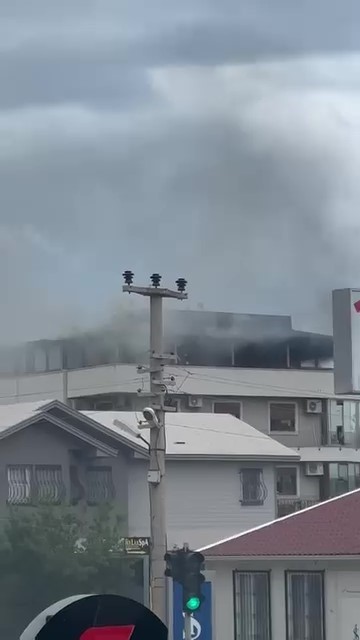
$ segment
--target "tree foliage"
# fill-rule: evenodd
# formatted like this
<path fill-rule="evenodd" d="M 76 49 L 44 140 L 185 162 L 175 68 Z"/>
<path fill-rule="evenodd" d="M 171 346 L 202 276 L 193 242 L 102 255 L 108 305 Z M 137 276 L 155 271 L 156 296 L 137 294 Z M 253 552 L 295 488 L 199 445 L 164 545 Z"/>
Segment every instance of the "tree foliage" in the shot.
<path fill-rule="evenodd" d="M 58 508 L 40 507 L 29 513 L 13 510 L 5 525 L 0 546 L 0 591 L 2 595 L 0 603 L 0 627 L 7 616 L 24 618 L 23 628 L 37 612 L 59 599 L 75 594 L 101 592 L 126 593 L 126 586 L 133 577 L 133 568 L 131 559 L 124 555 L 119 542 L 123 535 L 123 521 L 106 506 L 93 513 L 84 521 L 71 508 Z"/>

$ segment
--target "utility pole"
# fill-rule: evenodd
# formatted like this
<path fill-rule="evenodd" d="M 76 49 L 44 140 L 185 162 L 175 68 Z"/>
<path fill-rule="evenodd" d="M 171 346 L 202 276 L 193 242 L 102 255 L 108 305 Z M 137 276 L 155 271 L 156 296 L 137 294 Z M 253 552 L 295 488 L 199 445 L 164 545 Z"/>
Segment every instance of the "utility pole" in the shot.
<path fill-rule="evenodd" d="M 166 446 L 165 423 L 165 411 L 172 409 L 165 407 L 166 381 L 164 377 L 164 368 L 165 364 L 174 360 L 174 356 L 163 354 L 163 298 L 169 298 L 181 300 L 187 299 L 186 287 L 187 283 L 184 278 L 180 278 L 176 281 L 177 291 L 160 287 L 161 275 L 154 273 L 150 278 L 152 286 L 144 287 L 133 286 L 134 273 L 126 270 L 123 274 L 124 281 L 123 292 L 133 293 L 150 298 L 150 360 L 149 365 L 151 406 L 142 412 L 150 428 L 150 462 L 148 476 L 149 487 L 151 539 L 150 554 L 150 591 L 152 611 L 166 624 L 166 596 L 165 557 L 167 544 L 165 512 L 166 508 L 165 497 L 165 456 Z"/>

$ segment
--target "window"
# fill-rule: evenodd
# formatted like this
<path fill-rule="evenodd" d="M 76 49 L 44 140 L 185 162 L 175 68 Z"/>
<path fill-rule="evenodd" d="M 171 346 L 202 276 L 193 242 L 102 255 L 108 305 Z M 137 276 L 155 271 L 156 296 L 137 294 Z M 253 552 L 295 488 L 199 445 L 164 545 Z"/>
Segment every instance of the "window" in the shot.
<path fill-rule="evenodd" d="M 218 401 L 213 403 L 213 412 L 216 413 L 229 414 L 241 420 L 241 403 L 239 402 Z"/>
<path fill-rule="evenodd" d="M 323 573 L 319 572 L 287 572 L 286 577 L 287 609 L 287 640 L 324 640 L 324 602 Z"/>
<path fill-rule="evenodd" d="M 277 475 L 276 480 L 277 494 L 283 496 L 298 496 L 298 468 L 293 466 L 287 467 L 283 467 L 279 467 L 275 470 Z"/>
<path fill-rule="evenodd" d="M 43 504 L 59 504 L 62 502 L 64 495 L 64 487 L 62 479 L 62 470 L 60 466 L 53 466 L 45 465 L 43 466 L 36 466 L 34 469 L 34 490 L 36 493 L 36 502 Z"/>
<path fill-rule="evenodd" d="M 267 492 L 263 477 L 263 473 L 262 469 L 245 468 L 240 471 L 240 479 L 242 491 L 242 495 L 240 500 L 241 504 L 250 506 L 255 505 L 262 505 L 267 496 Z"/>
<path fill-rule="evenodd" d="M 7 471 L 8 487 L 8 504 L 14 505 L 35 504 L 60 504 L 65 496 L 65 489 L 62 478 L 62 470 L 60 466 L 48 465 L 38 465 L 34 466 L 28 465 L 13 465 L 8 467 Z"/>
<path fill-rule="evenodd" d="M 270 581 L 268 572 L 246 572 L 234 571 L 234 578 L 235 625 L 235 640 L 270 640 L 271 636 L 270 613 Z"/>
<path fill-rule="evenodd" d="M 270 420 L 270 432 L 289 433 L 296 433 L 296 404 L 294 403 L 271 402 L 269 406 Z"/>
<path fill-rule="evenodd" d="M 19 505 L 31 503 L 31 467 L 23 465 L 19 466 L 9 466 L 7 469 L 8 493 L 8 504 Z"/>
<path fill-rule="evenodd" d="M 95 505 L 109 502 L 113 500 L 115 496 L 115 491 L 112 479 L 112 471 L 111 467 L 89 467 L 86 472 L 86 480 L 87 502 L 91 505 Z"/>
<path fill-rule="evenodd" d="M 328 407 L 329 443 L 336 445 L 345 445 L 356 446 L 356 432 L 357 416 L 359 408 L 359 402 L 334 400 L 329 402 Z"/>
<path fill-rule="evenodd" d="M 341 495 L 358 487 L 359 481 L 359 466 L 352 463 L 329 463 L 329 470 L 330 492 L 330 497 Z"/>
<path fill-rule="evenodd" d="M 70 504 L 75 505 L 79 503 L 85 496 L 85 491 L 83 486 L 81 483 L 79 476 L 79 468 L 75 465 L 70 465 L 69 469 L 70 483 Z"/>

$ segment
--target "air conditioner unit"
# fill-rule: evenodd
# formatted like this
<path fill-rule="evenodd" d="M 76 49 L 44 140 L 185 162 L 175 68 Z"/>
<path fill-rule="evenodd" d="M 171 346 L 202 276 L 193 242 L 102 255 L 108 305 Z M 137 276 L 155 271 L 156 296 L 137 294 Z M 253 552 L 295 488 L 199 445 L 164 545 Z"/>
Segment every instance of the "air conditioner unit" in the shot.
<path fill-rule="evenodd" d="M 324 468 L 323 463 L 311 462 L 306 464 L 305 471 L 305 475 L 308 476 L 320 476 L 324 475 Z"/>
<path fill-rule="evenodd" d="M 194 408 L 201 408 L 203 404 L 203 401 L 201 397 L 189 396 L 188 401 L 189 407 Z"/>
<path fill-rule="evenodd" d="M 310 399 L 306 401 L 306 413 L 313 414 L 321 414 L 322 412 L 322 401 L 320 400 L 316 400 Z"/>

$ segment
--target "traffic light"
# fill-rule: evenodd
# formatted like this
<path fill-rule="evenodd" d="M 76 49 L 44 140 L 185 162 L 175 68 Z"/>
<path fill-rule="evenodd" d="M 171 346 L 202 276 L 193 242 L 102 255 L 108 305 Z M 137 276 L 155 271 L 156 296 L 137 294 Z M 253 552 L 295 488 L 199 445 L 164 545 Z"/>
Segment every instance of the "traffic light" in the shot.
<path fill-rule="evenodd" d="M 184 568 L 184 551 L 181 549 L 172 551 L 166 553 L 164 557 L 166 564 L 165 577 L 172 577 L 175 582 L 182 583 L 182 579 Z"/>
<path fill-rule="evenodd" d="M 183 611 L 191 613 L 197 611 L 201 606 L 204 599 L 201 592 L 201 588 L 205 578 L 201 571 L 204 561 L 204 556 L 198 552 L 189 551 L 185 553 L 185 564 L 183 582 Z"/>
<path fill-rule="evenodd" d="M 165 574 L 168 577 L 172 577 L 174 581 L 180 583 L 183 589 L 183 612 L 192 613 L 199 609 L 204 599 L 201 592 L 201 588 L 205 578 L 201 571 L 204 561 L 204 557 L 201 553 L 184 549 L 179 549 L 165 554 L 166 567 Z"/>

